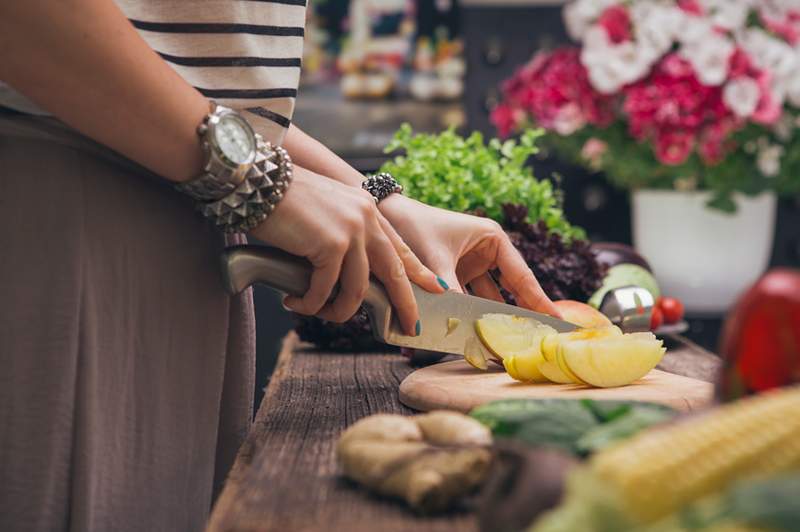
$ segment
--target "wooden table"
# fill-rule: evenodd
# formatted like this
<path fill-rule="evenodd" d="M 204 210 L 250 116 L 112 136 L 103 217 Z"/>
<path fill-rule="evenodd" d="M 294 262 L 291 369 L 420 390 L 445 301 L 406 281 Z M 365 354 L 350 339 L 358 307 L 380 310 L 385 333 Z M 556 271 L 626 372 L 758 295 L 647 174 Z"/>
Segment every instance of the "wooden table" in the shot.
<path fill-rule="evenodd" d="M 414 412 L 399 403 L 397 391 L 401 381 L 414 369 L 399 354 L 337 354 L 316 352 L 301 345 L 293 332 L 286 337 L 277 365 L 251 431 L 239 454 L 223 490 L 215 505 L 208 526 L 208 532 L 251 531 L 269 531 L 290 532 L 312 530 L 359 532 L 430 531 L 476 531 L 477 525 L 474 515 L 464 512 L 434 517 L 418 517 L 399 503 L 375 498 L 338 476 L 334 456 L 335 442 L 341 431 L 361 417 L 380 412 L 410 414 Z M 718 358 L 696 347 L 684 347 L 670 350 L 661 368 L 678 373 L 710 381 L 718 366 Z"/>

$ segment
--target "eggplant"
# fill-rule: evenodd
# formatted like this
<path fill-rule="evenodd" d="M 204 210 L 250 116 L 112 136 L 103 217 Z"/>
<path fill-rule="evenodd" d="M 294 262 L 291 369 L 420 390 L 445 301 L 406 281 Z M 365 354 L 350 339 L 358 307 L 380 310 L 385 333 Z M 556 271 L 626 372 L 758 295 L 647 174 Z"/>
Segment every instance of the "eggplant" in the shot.
<path fill-rule="evenodd" d="M 590 245 L 590 249 L 594 254 L 598 262 L 610 268 L 618 264 L 623 264 L 627 263 L 639 265 L 652 273 L 652 269 L 646 259 L 642 256 L 632 247 L 625 244 L 613 242 L 594 242 Z"/>

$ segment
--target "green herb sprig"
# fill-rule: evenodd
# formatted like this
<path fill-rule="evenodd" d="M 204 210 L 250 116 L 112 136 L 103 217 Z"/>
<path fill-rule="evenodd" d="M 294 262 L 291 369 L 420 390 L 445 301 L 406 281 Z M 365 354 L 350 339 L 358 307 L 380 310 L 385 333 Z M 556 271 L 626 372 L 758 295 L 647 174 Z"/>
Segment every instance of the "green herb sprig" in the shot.
<path fill-rule="evenodd" d="M 385 153 L 404 152 L 383 165 L 379 171 L 390 173 L 403 184 L 406 194 L 427 204 L 460 212 L 483 211 L 489 217 L 499 222 L 503 220 L 502 204 L 510 203 L 527 206 L 529 222 L 544 221 L 550 231 L 560 234 L 567 240 L 586 237 L 583 230 L 570 224 L 564 217 L 560 196 L 549 180 L 536 180 L 528 159 L 539 151 L 535 141 L 543 134 L 541 130 L 529 130 L 523 133 L 518 141 L 491 139 L 487 145 L 479 131 L 463 138 L 450 129 L 438 134 L 415 134 L 409 124 L 403 124 L 385 149 Z"/>

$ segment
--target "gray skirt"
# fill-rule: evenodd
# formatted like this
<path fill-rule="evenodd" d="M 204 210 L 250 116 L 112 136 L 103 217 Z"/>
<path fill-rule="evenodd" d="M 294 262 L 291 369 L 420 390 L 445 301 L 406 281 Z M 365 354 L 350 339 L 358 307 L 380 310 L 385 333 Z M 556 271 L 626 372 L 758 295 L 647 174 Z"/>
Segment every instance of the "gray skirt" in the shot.
<path fill-rule="evenodd" d="M 248 429 L 252 413 L 255 331 L 251 292 L 230 299 L 222 289 L 217 263 L 225 241 L 198 218 L 189 202 L 151 174 L 52 120 L 2 112 L 0 116 L 0 401 L 0 531 L 186 531 L 203 529 L 215 490 L 220 486 Z"/>

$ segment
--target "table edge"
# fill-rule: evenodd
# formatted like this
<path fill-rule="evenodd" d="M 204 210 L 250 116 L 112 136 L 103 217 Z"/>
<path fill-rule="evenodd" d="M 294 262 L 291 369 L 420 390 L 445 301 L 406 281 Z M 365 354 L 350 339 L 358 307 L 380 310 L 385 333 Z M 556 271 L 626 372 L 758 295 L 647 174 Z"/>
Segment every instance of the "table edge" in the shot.
<path fill-rule="evenodd" d="M 254 458 L 263 445 L 257 436 L 262 433 L 254 429 L 263 422 L 271 403 L 282 380 L 288 373 L 295 350 L 300 343 L 299 337 L 294 331 L 290 331 L 282 340 L 282 346 L 278 356 L 276 366 L 271 376 L 255 418 L 246 438 L 239 450 L 221 491 L 212 508 L 206 528 L 206 532 L 219 532 L 223 530 L 224 521 L 223 516 L 228 515 L 235 507 L 239 490 L 239 481 L 244 477 Z"/>

